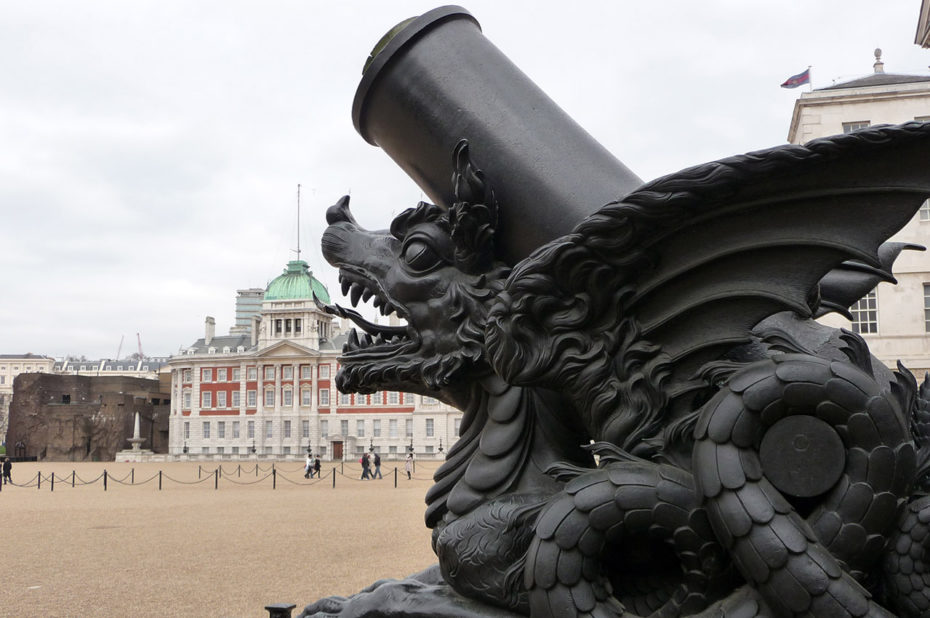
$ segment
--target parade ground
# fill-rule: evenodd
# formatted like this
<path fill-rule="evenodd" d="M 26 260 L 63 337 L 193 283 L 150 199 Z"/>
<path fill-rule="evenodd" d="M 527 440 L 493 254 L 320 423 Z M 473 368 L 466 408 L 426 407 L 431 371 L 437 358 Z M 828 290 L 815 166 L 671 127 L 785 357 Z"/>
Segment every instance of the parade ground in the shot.
<path fill-rule="evenodd" d="M 15 463 L 11 474 L 15 486 L 5 485 L 0 493 L 0 551 L 3 555 L 0 582 L 0 616 L 191 616 L 252 617 L 267 616 L 264 606 L 275 603 L 296 603 L 295 616 L 307 604 L 323 596 L 352 594 L 381 578 L 400 578 L 436 563 L 430 548 L 430 533 L 424 524 L 424 496 L 438 462 L 419 463 L 411 481 L 406 478 L 402 462 L 384 462 L 382 480 L 360 481 L 360 465 L 323 463 L 322 479 L 304 480 L 301 461 L 276 462 L 251 460 L 246 462 L 120 463 Z M 395 489 L 394 467 L 399 467 Z"/>

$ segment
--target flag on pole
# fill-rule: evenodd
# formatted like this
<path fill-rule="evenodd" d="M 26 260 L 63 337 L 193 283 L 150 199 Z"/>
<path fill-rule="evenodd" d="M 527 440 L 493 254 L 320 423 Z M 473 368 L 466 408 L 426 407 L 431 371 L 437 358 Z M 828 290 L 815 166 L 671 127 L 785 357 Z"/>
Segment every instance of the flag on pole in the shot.
<path fill-rule="evenodd" d="M 810 81 L 810 67 L 804 71 L 796 75 L 791 76 L 781 84 L 781 88 L 795 88 L 804 84 L 808 84 Z"/>

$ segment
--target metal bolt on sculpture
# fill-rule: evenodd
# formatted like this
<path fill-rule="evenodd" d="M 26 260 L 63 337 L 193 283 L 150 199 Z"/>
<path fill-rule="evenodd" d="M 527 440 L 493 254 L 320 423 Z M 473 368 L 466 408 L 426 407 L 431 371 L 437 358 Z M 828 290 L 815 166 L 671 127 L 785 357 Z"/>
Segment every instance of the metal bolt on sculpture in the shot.
<path fill-rule="evenodd" d="M 845 308 L 881 281 L 893 281 L 891 266 L 904 245 L 887 243 L 930 194 L 930 124 L 884 127 L 717 160 L 643 184 L 552 103 L 482 35 L 475 19 L 465 9 L 444 6 L 405 23 L 382 41 L 367 66 L 352 110 L 356 127 L 366 140 L 384 149 L 433 199 L 396 216 L 387 233 L 363 230 L 352 217 L 346 197 L 329 209 L 322 247 L 354 304 L 362 297 L 407 321 L 400 328 L 372 324 L 351 309 L 325 305 L 325 310 L 355 321 L 336 381 L 341 391 L 401 390 L 434 396 L 464 410 L 460 440 L 451 446 L 425 501 L 438 565 L 404 580 L 380 582 L 350 598 L 325 598 L 306 607 L 301 616 L 930 616 L 930 590 L 923 549 L 930 540 L 930 501 L 920 494 L 930 455 L 930 385 L 919 386 L 908 370 L 889 371 L 871 355 L 860 336 L 819 325 L 814 317 Z"/>

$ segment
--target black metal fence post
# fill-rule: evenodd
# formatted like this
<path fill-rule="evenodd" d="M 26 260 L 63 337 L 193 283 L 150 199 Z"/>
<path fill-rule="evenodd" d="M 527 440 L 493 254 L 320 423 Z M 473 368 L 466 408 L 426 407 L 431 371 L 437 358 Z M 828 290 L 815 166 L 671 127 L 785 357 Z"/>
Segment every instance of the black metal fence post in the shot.
<path fill-rule="evenodd" d="M 394 468 L 394 488 L 397 488 L 398 474 L 398 470 L 396 466 Z"/>
<path fill-rule="evenodd" d="M 198 464 L 198 479 L 201 479 L 201 466 L 202 465 Z"/>
<path fill-rule="evenodd" d="M 71 480 L 72 488 L 76 487 L 75 486 L 75 472 L 73 469 L 72 474 L 72 482 Z"/>
<path fill-rule="evenodd" d="M 131 483 L 129 484 L 134 484 L 134 468 L 131 469 L 131 476 L 130 474 Z"/>
<path fill-rule="evenodd" d="M 159 477 L 158 488 L 160 492 L 162 489 L 162 472 L 163 471 L 159 470 Z"/>
<path fill-rule="evenodd" d="M 54 490 L 54 485 L 55 475 L 54 470 L 51 476 L 50 487 L 50 491 L 53 492 Z"/>
<path fill-rule="evenodd" d="M 215 489 L 215 490 L 218 489 L 219 469 L 216 469 L 214 473 Z"/>
<path fill-rule="evenodd" d="M 333 467 L 332 472 L 332 487 L 335 488 L 336 484 L 336 471 L 335 467 Z"/>
<path fill-rule="evenodd" d="M 276 470 L 273 464 L 272 467 L 273 487 L 273 489 L 276 489 Z"/>
<path fill-rule="evenodd" d="M 104 470 L 103 475 L 103 486 L 105 492 L 107 489 L 107 472 L 108 471 Z"/>
<path fill-rule="evenodd" d="M 39 471 L 37 475 L 37 490 L 40 489 L 41 485 L 41 472 Z"/>

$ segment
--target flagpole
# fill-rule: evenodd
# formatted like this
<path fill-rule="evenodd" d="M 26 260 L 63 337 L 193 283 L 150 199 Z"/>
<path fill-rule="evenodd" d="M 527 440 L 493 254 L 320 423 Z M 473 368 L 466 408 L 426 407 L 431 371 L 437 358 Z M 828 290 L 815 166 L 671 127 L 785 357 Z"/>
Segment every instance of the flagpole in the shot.
<path fill-rule="evenodd" d="M 812 65 L 809 65 L 807 71 L 808 69 L 808 77 L 809 93 L 813 91 L 812 82 L 812 75 L 811 71 Z"/>

